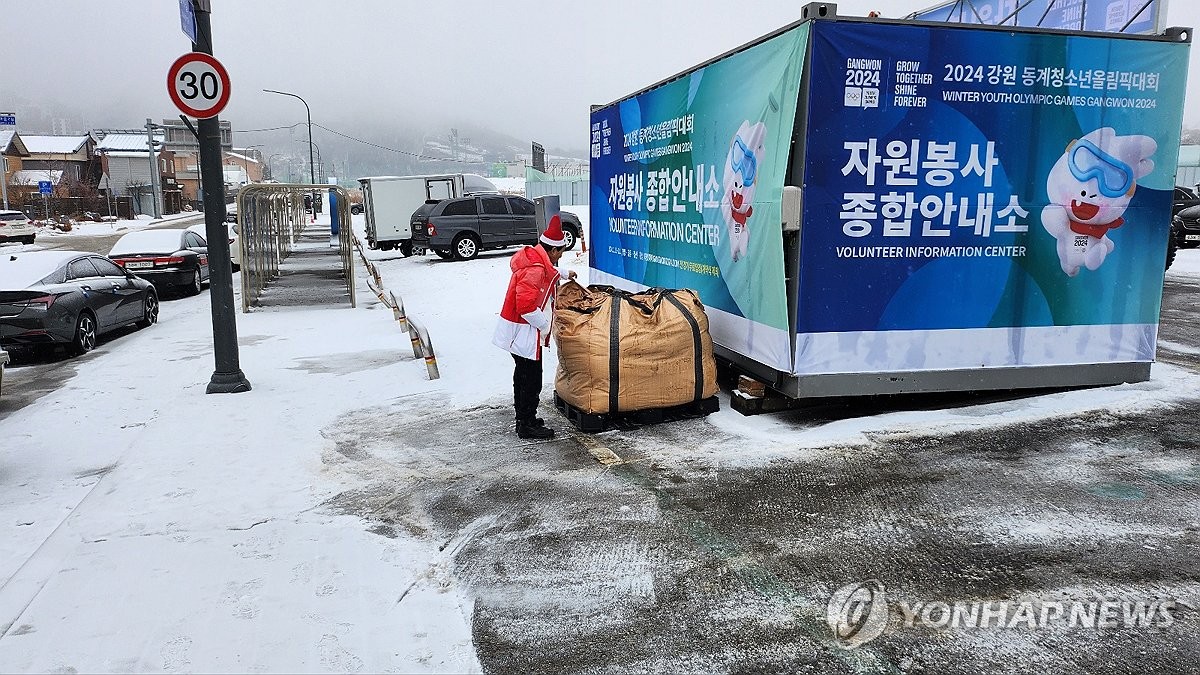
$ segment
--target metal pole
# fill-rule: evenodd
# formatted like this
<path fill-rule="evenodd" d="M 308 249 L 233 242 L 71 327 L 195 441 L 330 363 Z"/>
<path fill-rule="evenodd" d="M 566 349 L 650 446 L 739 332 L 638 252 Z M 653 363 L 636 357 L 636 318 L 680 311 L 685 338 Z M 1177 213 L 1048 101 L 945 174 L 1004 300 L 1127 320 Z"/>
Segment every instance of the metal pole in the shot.
<path fill-rule="evenodd" d="M 214 342 L 215 370 L 206 389 L 207 393 L 237 393 L 251 390 L 251 386 L 240 368 L 232 279 L 232 265 L 225 222 L 226 211 L 219 118 L 198 119 L 201 180 L 204 187 L 204 209 L 210 270 L 210 296 Z M 207 0 L 194 0 L 198 43 L 193 43 L 193 51 L 213 55 L 210 16 L 211 10 Z"/>
<path fill-rule="evenodd" d="M 312 140 L 312 132 L 311 111 L 306 101 L 297 94 L 275 90 L 263 89 L 264 92 L 290 96 L 298 99 L 304 104 L 306 109 L 308 136 L 308 140 L 310 147 L 310 184 L 316 184 Z M 315 219 L 315 206 L 317 193 L 313 192 L 312 196 L 313 212 L 313 216 Z"/>
<path fill-rule="evenodd" d="M 154 218 L 161 219 L 163 214 L 160 199 L 161 189 L 156 155 L 154 145 L 153 131 L 156 125 L 153 124 L 151 118 L 147 118 L 146 121 L 150 167 L 152 209 Z"/>

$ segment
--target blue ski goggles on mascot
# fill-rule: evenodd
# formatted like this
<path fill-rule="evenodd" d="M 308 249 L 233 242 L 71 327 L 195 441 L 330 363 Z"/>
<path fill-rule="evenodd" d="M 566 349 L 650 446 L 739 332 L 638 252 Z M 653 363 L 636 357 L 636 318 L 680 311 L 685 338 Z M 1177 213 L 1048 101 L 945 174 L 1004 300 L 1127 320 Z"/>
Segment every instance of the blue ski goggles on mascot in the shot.
<path fill-rule="evenodd" d="M 1109 198 L 1117 198 L 1127 194 L 1134 182 L 1134 171 L 1129 165 L 1105 152 L 1089 140 L 1079 140 L 1071 148 L 1068 154 L 1068 166 L 1073 176 L 1082 183 L 1095 178 L 1101 194 Z"/>
<path fill-rule="evenodd" d="M 741 174 L 744 180 L 744 185 L 747 187 L 753 186 L 757 170 L 757 160 L 754 154 L 745 144 L 739 136 L 735 136 L 734 143 L 734 148 L 731 148 L 731 157 L 730 161 L 733 169 Z"/>

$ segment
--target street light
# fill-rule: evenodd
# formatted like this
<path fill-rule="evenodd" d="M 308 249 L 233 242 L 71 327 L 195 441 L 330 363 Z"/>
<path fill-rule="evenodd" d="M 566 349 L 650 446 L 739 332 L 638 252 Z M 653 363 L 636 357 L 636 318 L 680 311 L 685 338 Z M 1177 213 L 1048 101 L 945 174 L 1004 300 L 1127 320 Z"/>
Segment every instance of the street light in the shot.
<path fill-rule="evenodd" d="M 310 155 L 314 147 L 316 150 L 317 164 L 321 169 L 322 178 L 324 181 L 323 162 L 321 151 L 318 144 L 313 143 L 310 138 L 308 142 L 310 146 Z M 304 143 L 305 141 L 298 139 L 296 142 Z M 315 179 L 313 184 L 316 184 Z"/>
<path fill-rule="evenodd" d="M 285 156 L 281 153 L 275 153 L 270 155 L 268 159 L 268 171 L 270 175 L 271 180 L 277 180 L 276 176 L 273 169 L 273 158 L 277 156 Z"/>
<path fill-rule="evenodd" d="M 313 158 L 312 139 L 312 132 L 311 111 L 306 101 L 300 96 L 296 94 L 277 90 L 263 89 L 264 93 L 271 93 L 293 97 L 298 99 L 305 105 L 307 118 L 308 137 L 310 146 L 310 184 L 316 184 L 315 177 L 315 171 Z M 316 212 L 315 206 L 317 198 L 317 192 L 312 193 L 313 215 L 314 221 Z"/>
<path fill-rule="evenodd" d="M 297 94 L 275 90 L 263 89 L 264 92 L 271 93 L 293 97 L 298 99 L 305 105 L 307 118 L 308 134 L 308 141 L 310 144 L 310 184 L 316 184 L 312 146 L 312 132 L 311 111 L 306 101 Z"/>
<path fill-rule="evenodd" d="M 253 158 L 248 156 L 248 153 L 244 154 L 242 153 L 238 153 L 242 158 L 242 162 L 246 175 L 246 182 L 247 184 L 251 182 L 250 177 L 251 179 L 247 160 L 253 160 Z M 265 146 L 262 144 L 257 144 L 246 146 L 241 150 L 251 150 L 255 148 L 260 148 Z M 261 171 L 260 173 L 260 181 L 261 179 Z M 259 156 L 261 157 L 261 152 Z"/>

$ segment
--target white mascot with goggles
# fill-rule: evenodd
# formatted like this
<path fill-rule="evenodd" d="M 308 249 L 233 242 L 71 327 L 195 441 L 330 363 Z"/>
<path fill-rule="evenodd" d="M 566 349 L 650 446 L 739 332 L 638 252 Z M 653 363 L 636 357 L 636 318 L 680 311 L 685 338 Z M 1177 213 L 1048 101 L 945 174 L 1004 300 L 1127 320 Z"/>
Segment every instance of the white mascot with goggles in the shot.
<path fill-rule="evenodd" d="M 764 160 L 765 152 L 764 145 L 766 128 L 762 121 L 752 125 L 745 120 L 732 140 L 724 170 L 723 187 L 724 191 L 720 206 L 726 226 L 732 258 L 735 262 L 746 255 L 750 236 L 748 222 L 752 214 L 758 168 Z"/>
<path fill-rule="evenodd" d="M 1107 235 L 1108 231 L 1120 227 L 1124 222 L 1123 216 L 1135 192 L 1137 181 L 1153 171 L 1154 163 L 1150 158 L 1156 150 L 1156 143 L 1151 137 L 1140 135 L 1118 136 L 1113 128 L 1100 128 L 1072 141 L 1052 169 L 1047 180 L 1049 203 L 1041 213 L 1042 226 L 1057 240 L 1057 251 L 1063 272 L 1074 278 L 1082 266 L 1093 272 L 1100 267 L 1116 245 Z"/>

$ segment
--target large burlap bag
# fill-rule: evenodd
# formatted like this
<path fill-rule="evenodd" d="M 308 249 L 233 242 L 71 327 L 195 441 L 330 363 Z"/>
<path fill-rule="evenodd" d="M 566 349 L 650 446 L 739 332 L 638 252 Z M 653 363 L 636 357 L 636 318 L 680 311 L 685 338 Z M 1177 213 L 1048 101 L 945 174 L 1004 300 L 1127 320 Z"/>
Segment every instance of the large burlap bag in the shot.
<path fill-rule="evenodd" d="M 595 284 L 586 289 L 572 281 L 559 289 L 556 299 L 555 335 L 559 360 L 555 386 L 558 394 L 569 404 L 589 414 L 599 414 L 673 407 L 716 395 L 716 369 L 707 317 L 698 296 L 691 290 L 651 289 L 637 294 Z"/>

